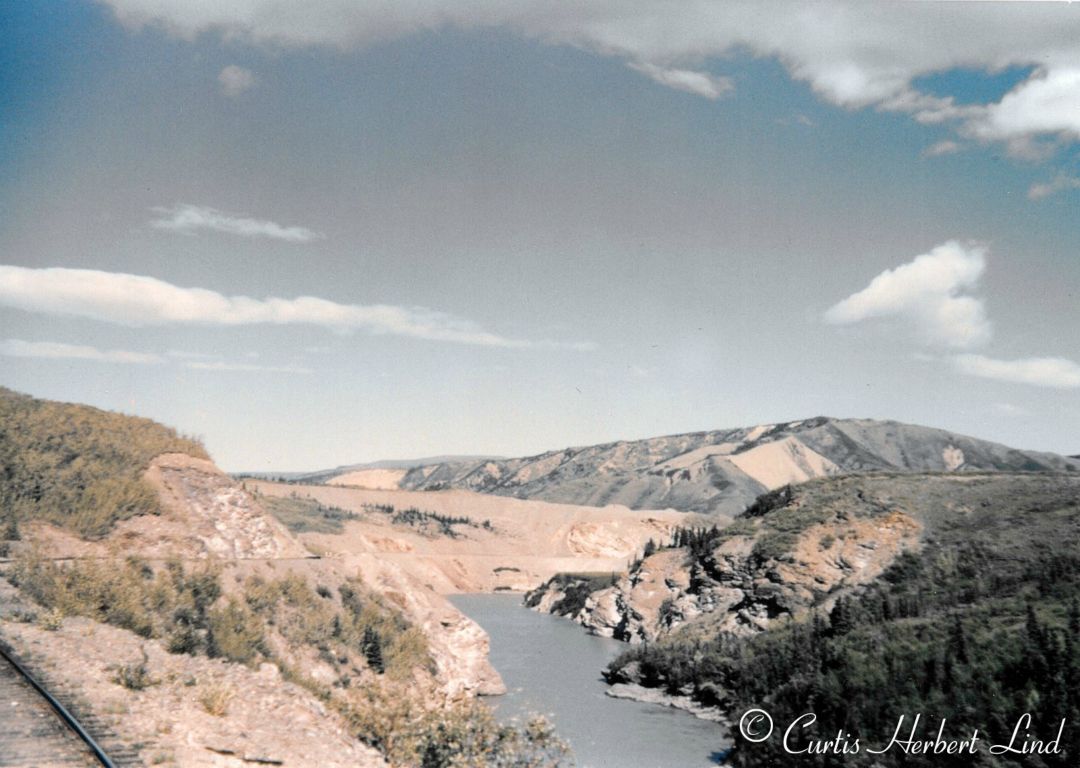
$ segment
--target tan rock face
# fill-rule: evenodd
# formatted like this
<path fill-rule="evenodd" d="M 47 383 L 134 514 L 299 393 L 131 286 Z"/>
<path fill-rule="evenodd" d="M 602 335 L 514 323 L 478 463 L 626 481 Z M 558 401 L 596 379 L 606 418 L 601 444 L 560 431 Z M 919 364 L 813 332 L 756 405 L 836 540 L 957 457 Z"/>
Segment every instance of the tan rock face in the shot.
<path fill-rule="evenodd" d="M 120 524 L 111 538 L 130 542 L 145 556 L 177 554 L 200 557 L 216 557 L 230 559 L 265 558 L 303 558 L 311 555 L 284 527 L 264 511 L 251 495 L 211 462 L 180 454 L 165 454 L 155 459 L 147 471 L 146 478 L 158 491 L 166 513 L 159 518 L 141 516 Z"/>

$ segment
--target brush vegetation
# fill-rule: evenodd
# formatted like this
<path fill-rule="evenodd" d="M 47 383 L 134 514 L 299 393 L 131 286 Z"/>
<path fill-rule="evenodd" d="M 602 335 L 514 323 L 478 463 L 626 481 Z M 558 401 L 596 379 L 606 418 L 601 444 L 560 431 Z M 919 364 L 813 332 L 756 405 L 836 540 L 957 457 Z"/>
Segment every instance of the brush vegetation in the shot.
<path fill-rule="evenodd" d="M 141 478 L 152 459 L 163 453 L 178 452 L 201 458 L 208 458 L 201 444 L 151 420 L 103 411 L 92 407 L 35 399 L 0 387 L 0 538 L 17 539 L 17 523 L 36 519 L 52 523 L 86 538 L 101 538 L 116 522 L 141 514 L 156 514 L 161 511 L 155 491 Z"/>
<path fill-rule="evenodd" d="M 445 536 L 451 538 L 458 538 L 464 535 L 457 530 L 458 526 L 477 529 L 494 530 L 489 519 L 479 523 L 467 516 L 450 516 L 431 511 L 423 510 L 413 506 L 401 509 L 388 504 L 367 504 L 363 506 L 366 512 L 389 515 L 391 524 L 413 527 L 426 536 Z"/>
<path fill-rule="evenodd" d="M 293 495 L 286 497 L 259 494 L 258 498 L 264 509 L 275 517 L 293 533 L 313 533 L 336 534 L 343 532 L 345 522 L 360 519 L 356 513 L 336 507 L 325 505 L 312 498 Z"/>
<path fill-rule="evenodd" d="M 618 582 L 618 575 L 610 572 L 559 572 L 531 592 L 526 593 L 524 601 L 526 607 L 535 608 L 540 605 L 542 598 L 550 592 L 561 592 L 563 596 L 551 605 L 549 612 L 561 616 L 574 616 L 583 609 L 589 596 L 595 592 L 612 586 Z"/>

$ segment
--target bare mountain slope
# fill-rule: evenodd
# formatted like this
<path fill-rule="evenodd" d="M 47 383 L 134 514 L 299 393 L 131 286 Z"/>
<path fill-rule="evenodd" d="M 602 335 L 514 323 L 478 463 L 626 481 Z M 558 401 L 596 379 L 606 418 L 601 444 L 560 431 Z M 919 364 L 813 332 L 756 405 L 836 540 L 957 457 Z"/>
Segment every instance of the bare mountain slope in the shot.
<path fill-rule="evenodd" d="M 1023 451 L 941 430 L 889 421 L 820 418 L 735 429 L 710 431 L 552 451 L 528 458 L 441 463 L 410 469 L 400 481 L 400 488 L 411 490 L 461 489 L 554 502 L 593 505 L 621 504 L 634 509 L 676 509 L 696 512 L 738 514 L 761 493 L 786 484 L 829 475 L 874 471 L 930 472 L 937 471 L 1080 471 L 1080 460 L 1047 453 Z"/>

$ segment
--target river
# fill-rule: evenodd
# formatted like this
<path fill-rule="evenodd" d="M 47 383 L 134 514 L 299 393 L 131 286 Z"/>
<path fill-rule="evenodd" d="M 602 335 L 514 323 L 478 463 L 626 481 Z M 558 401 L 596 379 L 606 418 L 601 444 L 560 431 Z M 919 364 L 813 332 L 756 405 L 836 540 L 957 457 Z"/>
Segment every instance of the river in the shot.
<path fill-rule="evenodd" d="M 469 594 L 450 597 L 453 603 L 488 632 L 491 642 L 490 661 L 502 676 L 509 693 L 487 699 L 501 721 L 534 713 L 545 714 L 553 723 L 560 737 L 569 743 L 579 768 L 705 768 L 720 764 L 721 755 L 730 743 L 722 726 L 670 708 L 608 697 L 600 674 L 608 661 L 628 646 L 620 642 L 587 634 L 582 627 L 568 620 L 523 608 L 521 595 L 497 594 Z"/>

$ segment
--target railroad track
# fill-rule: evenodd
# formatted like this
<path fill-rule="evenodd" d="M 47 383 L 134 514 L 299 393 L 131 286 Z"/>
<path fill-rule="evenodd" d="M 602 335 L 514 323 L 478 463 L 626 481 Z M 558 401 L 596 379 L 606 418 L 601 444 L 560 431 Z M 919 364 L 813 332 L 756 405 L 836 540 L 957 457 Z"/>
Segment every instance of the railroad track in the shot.
<path fill-rule="evenodd" d="M 113 740 L 113 735 L 94 717 L 85 715 L 78 720 L 72 712 L 71 697 L 51 692 L 39 677 L 35 677 L 11 651 L 0 641 L 0 766 L 7 768 L 69 768 L 73 766 L 116 768 L 141 764 L 138 753 L 125 747 L 110 748 L 111 758 L 98 743 L 99 739 Z"/>

